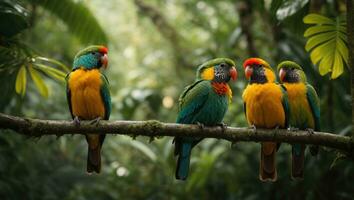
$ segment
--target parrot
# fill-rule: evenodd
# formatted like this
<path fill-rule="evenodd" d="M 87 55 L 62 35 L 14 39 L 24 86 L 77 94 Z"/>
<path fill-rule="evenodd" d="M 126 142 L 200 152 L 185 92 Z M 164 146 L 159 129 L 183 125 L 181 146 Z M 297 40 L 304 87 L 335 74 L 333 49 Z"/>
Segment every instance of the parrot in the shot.
<path fill-rule="evenodd" d="M 244 90 L 242 96 L 244 103 L 244 111 L 248 124 L 255 129 L 260 128 L 270 129 L 287 128 L 288 126 L 289 106 L 286 89 L 276 82 L 276 76 L 272 68 L 267 62 L 260 58 L 250 58 L 244 61 L 243 65 L 245 72 L 245 77 L 250 81 Z M 262 181 L 267 181 L 274 182 L 277 180 L 276 159 L 276 153 L 281 143 L 269 142 L 262 142 L 261 146 L 259 174 L 259 179 Z"/>
<path fill-rule="evenodd" d="M 290 61 L 283 61 L 277 66 L 277 70 L 279 74 L 279 78 L 280 82 L 287 90 L 290 107 L 289 125 L 292 128 L 303 130 L 309 130 L 320 131 L 320 108 L 319 99 L 315 90 L 311 85 L 307 83 L 307 79 L 305 74 L 301 66 L 294 62 Z M 304 173 L 304 155 L 306 146 L 302 144 L 292 144 L 292 166 L 291 175 L 292 179 L 303 179 Z"/>
<path fill-rule="evenodd" d="M 108 48 L 100 45 L 92 45 L 78 52 L 74 58 L 72 70 L 66 77 L 66 84 L 67 100 L 70 112 L 74 122 L 76 125 L 80 125 L 80 120 L 91 120 L 91 124 L 98 124 L 101 119 L 108 120 L 111 112 L 111 100 L 108 80 L 104 74 L 99 71 L 102 68 L 106 69 L 108 64 Z M 101 169 L 101 149 L 106 135 L 86 134 L 85 136 L 88 144 L 87 167 L 87 173 L 90 174 L 94 172 L 99 173 Z"/>
<path fill-rule="evenodd" d="M 221 125 L 224 129 L 226 125 L 222 122 L 232 98 L 232 91 L 228 83 L 231 79 L 235 81 L 237 77 L 237 72 L 235 64 L 231 59 L 225 58 L 217 58 L 208 61 L 199 66 L 197 70 L 195 82 L 185 88 L 179 98 L 179 111 L 176 122 L 182 124 L 198 124 L 202 129 L 204 126 L 212 126 Z M 175 137 L 174 139 L 175 149 L 174 154 L 178 157 L 175 177 L 179 180 L 186 180 L 189 170 L 191 150 L 201 139 L 186 137 Z"/>

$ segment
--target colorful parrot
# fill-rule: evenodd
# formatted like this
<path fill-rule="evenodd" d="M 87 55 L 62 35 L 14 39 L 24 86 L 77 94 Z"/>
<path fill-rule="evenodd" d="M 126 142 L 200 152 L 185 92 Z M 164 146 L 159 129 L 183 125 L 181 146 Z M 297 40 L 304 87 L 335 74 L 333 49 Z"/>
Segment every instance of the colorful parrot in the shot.
<path fill-rule="evenodd" d="M 267 62 L 259 58 L 248 58 L 243 64 L 246 78 L 249 79 L 249 83 L 245 89 L 242 96 L 244 103 L 244 110 L 248 124 L 254 128 L 264 128 L 268 129 L 279 128 L 287 128 L 288 124 L 288 118 L 289 108 L 287 96 L 285 89 L 280 85 L 276 83 L 276 77 L 273 70 Z M 276 152 L 280 144 L 272 142 L 262 142 L 261 147 L 261 156 L 259 177 L 261 181 L 276 181 L 277 177 L 276 162 Z"/>
<path fill-rule="evenodd" d="M 196 81 L 185 88 L 179 99 L 179 113 L 177 119 L 177 123 L 186 124 L 199 124 L 202 128 L 204 125 L 211 126 L 220 125 L 224 126 L 223 122 L 223 118 L 232 99 L 232 92 L 228 84 L 230 79 L 236 80 L 237 76 L 237 72 L 235 67 L 235 63 L 231 60 L 226 58 L 217 58 L 200 65 L 197 71 Z M 198 139 L 186 137 L 175 137 L 174 141 L 175 143 L 175 153 L 178 157 L 176 172 L 176 179 L 184 180 L 188 177 L 191 149 L 202 139 Z"/>
<path fill-rule="evenodd" d="M 100 67 L 107 68 L 108 60 L 107 54 L 108 50 L 105 46 L 90 46 L 77 53 L 74 59 L 72 71 L 66 76 L 67 88 L 67 99 L 70 111 L 75 124 L 79 125 L 81 120 L 92 120 L 92 124 L 98 124 L 101 119 L 108 120 L 111 112 L 111 103 L 108 79 L 100 71 Z M 87 172 L 90 173 L 94 172 L 99 173 L 101 168 L 101 149 L 105 136 L 105 135 L 86 134 L 86 138 L 88 145 L 87 168 Z"/>
<path fill-rule="evenodd" d="M 291 128 L 297 128 L 295 129 L 305 130 L 309 129 L 317 131 L 321 130 L 320 129 L 320 110 L 319 99 L 315 90 L 312 86 L 307 83 L 306 75 L 301 67 L 297 63 L 290 61 L 284 61 L 279 64 L 277 68 L 279 75 L 280 82 L 282 83 L 287 90 L 290 108 L 289 124 Z M 306 146 L 302 144 L 292 144 L 292 168 L 291 175 L 293 179 L 302 179 L 304 175 L 304 154 Z"/>

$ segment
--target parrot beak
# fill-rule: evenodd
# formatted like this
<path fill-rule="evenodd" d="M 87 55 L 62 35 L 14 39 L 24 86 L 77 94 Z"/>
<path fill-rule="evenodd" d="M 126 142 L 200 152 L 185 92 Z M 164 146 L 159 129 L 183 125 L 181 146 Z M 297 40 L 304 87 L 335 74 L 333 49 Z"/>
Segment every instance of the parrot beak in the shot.
<path fill-rule="evenodd" d="M 281 68 L 279 72 L 279 77 L 281 82 L 284 82 L 284 79 L 286 75 L 286 70 L 282 68 Z"/>
<path fill-rule="evenodd" d="M 235 67 L 233 66 L 232 66 L 229 73 L 230 73 L 230 76 L 233 81 L 235 81 L 237 78 L 237 71 Z"/>
<path fill-rule="evenodd" d="M 245 75 L 248 80 L 252 75 L 253 73 L 253 68 L 252 67 L 248 65 L 247 67 L 246 65 L 245 71 Z"/>
<path fill-rule="evenodd" d="M 101 57 L 101 62 L 103 67 L 105 68 L 103 69 L 107 69 L 108 63 L 108 58 L 107 54 L 105 54 Z"/>

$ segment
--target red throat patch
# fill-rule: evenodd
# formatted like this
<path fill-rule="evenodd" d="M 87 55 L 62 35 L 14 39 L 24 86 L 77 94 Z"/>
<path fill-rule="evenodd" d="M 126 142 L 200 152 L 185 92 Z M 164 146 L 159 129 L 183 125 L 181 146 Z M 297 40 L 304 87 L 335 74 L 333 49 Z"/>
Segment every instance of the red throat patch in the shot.
<path fill-rule="evenodd" d="M 218 95 L 227 95 L 229 99 L 229 102 L 231 102 L 232 96 L 232 92 L 228 84 L 227 83 L 223 83 L 213 82 L 211 83 L 214 90 Z"/>

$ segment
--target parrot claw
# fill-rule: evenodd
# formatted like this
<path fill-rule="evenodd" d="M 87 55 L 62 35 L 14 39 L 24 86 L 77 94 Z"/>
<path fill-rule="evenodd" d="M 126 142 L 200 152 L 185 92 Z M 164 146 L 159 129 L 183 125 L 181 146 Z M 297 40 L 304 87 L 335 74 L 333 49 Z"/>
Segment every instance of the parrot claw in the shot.
<path fill-rule="evenodd" d="M 290 127 L 286 130 L 293 131 L 299 131 L 299 128 L 294 127 Z"/>
<path fill-rule="evenodd" d="M 79 117 L 77 116 L 76 115 L 73 121 L 74 125 L 76 126 L 80 126 L 80 122 L 81 124 Z"/>
<path fill-rule="evenodd" d="M 227 124 L 223 122 L 216 124 L 221 127 L 222 131 L 222 132 L 226 132 L 225 131 L 227 128 Z"/>
<path fill-rule="evenodd" d="M 96 118 L 91 121 L 90 122 L 91 126 L 92 125 L 98 126 L 100 121 L 102 118 L 100 117 L 98 117 Z"/>
<path fill-rule="evenodd" d="M 253 123 L 249 128 L 249 129 L 253 129 L 253 130 L 255 133 L 257 129 L 255 125 Z"/>
<path fill-rule="evenodd" d="M 205 125 L 203 123 L 197 122 L 197 124 L 200 129 L 204 129 L 205 127 Z"/>
<path fill-rule="evenodd" d="M 313 135 L 315 133 L 313 129 L 309 128 L 306 129 L 306 130 L 309 134 Z"/>

